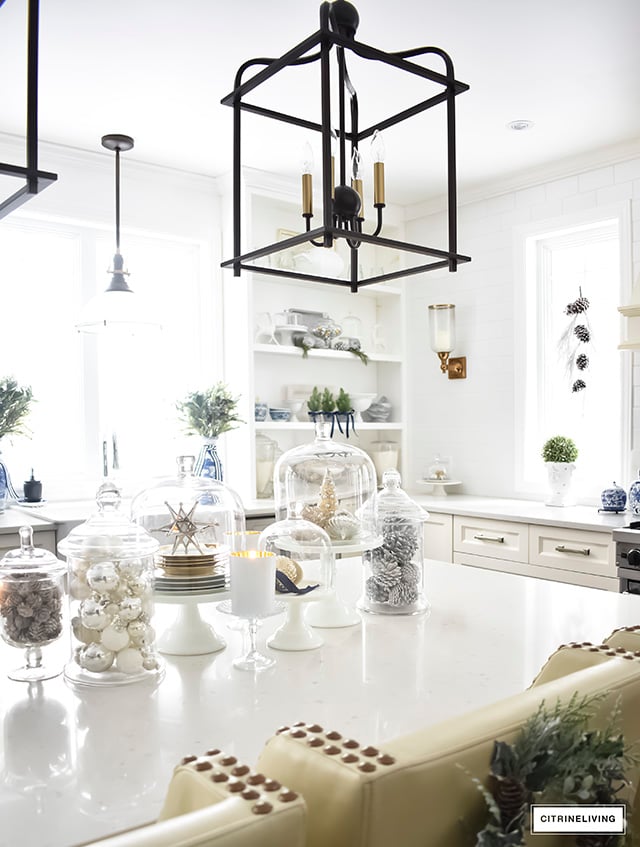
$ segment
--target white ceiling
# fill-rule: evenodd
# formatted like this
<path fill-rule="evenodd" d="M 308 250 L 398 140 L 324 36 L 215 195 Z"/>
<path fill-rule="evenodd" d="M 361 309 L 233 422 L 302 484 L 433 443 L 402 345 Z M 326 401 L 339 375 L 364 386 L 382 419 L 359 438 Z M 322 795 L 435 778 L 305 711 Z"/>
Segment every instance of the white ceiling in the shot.
<path fill-rule="evenodd" d="M 425 45 L 440 46 L 453 57 L 457 78 L 469 84 L 471 90 L 457 97 L 459 185 L 462 191 L 565 159 L 640 140 L 640 69 L 639 64 L 640 4 L 635 0 L 459 0 L 432 4 L 421 0 L 359 0 L 359 40 L 390 51 Z M 133 135 L 137 144 L 130 158 L 214 176 L 228 171 L 231 164 L 231 110 L 218 102 L 232 88 L 235 71 L 244 60 L 258 56 L 278 56 L 318 28 L 317 0 L 177 0 L 92 0 L 47 0 L 41 7 L 40 60 L 40 139 L 100 152 L 100 137 L 109 131 Z M 420 202 L 443 192 L 442 106 L 385 133 L 388 201 Z M 21 135 L 24 130 L 24 0 L 6 0 L 0 11 L 0 78 L 12 83 L 0 92 L 0 131 Z M 248 116 L 244 163 L 268 171 L 297 173 L 304 135 L 282 124 Z M 392 114 L 399 106 L 432 94 L 415 88 L 416 79 L 392 70 L 383 77 L 355 63 L 352 69 L 363 117 Z M 307 69 L 299 74 L 307 111 L 317 118 L 315 89 L 305 87 Z M 505 128 L 512 119 L 531 119 L 534 128 L 520 133 Z M 276 89 L 272 106 L 283 94 Z"/>

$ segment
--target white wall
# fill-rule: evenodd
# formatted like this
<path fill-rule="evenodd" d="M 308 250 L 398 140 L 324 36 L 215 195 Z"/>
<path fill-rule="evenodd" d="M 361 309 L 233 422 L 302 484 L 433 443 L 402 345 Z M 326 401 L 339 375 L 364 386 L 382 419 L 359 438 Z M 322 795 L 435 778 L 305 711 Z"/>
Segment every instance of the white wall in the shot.
<path fill-rule="evenodd" d="M 406 284 L 408 317 L 410 402 L 409 463 L 413 479 L 419 477 L 437 451 L 453 457 L 453 476 L 465 482 L 458 492 L 503 497 L 516 497 L 514 467 L 515 433 L 514 384 L 519 377 L 514 367 L 514 227 L 571 213 L 626 202 L 631 206 L 632 275 L 635 281 L 640 273 L 640 156 L 543 182 L 459 205 L 458 250 L 473 257 L 471 263 L 461 266 L 456 274 L 427 274 Z M 457 332 L 456 355 L 467 355 L 468 379 L 452 382 L 440 373 L 437 356 L 429 347 L 427 329 L 427 305 L 438 301 L 456 304 Z M 407 222 L 407 240 L 434 244 L 443 243 L 444 215 L 441 211 L 419 215 Z M 634 446 L 640 447 L 640 390 L 636 389 L 633 422 Z M 640 367 L 634 367 L 634 384 L 640 387 Z"/>

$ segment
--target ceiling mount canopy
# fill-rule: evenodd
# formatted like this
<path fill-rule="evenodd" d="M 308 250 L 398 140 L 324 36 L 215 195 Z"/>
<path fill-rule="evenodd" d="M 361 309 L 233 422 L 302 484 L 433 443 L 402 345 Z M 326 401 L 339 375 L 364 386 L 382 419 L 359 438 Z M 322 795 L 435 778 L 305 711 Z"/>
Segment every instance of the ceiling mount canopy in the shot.
<path fill-rule="evenodd" d="M 5 217 L 32 197 L 57 180 L 56 174 L 39 170 L 38 165 L 38 56 L 39 34 L 39 0 L 27 0 L 27 54 L 26 131 L 26 166 L 19 166 L 0 162 L 0 175 L 23 180 L 25 185 L 0 202 L 0 218 Z M 6 0 L 0 0 L 1 7 Z"/>
<path fill-rule="evenodd" d="M 359 287 L 443 268 L 453 272 L 470 258 L 457 252 L 455 97 L 470 87 L 455 79 L 452 60 L 442 49 L 424 46 L 391 54 L 356 41 L 359 13 L 348 0 L 337 0 L 320 4 L 320 29 L 278 58 L 258 58 L 246 61 L 237 71 L 233 91 L 221 101 L 234 109 L 233 154 L 233 210 L 234 258 L 223 262 L 222 267 L 233 268 L 235 277 L 245 270 L 272 275 L 335 284 L 357 292 Z M 314 161 L 312 143 L 306 143 L 302 159 L 301 215 L 305 232 L 245 253 L 241 251 L 242 115 L 244 111 L 293 125 L 319 135 L 321 194 L 320 224 L 313 226 L 313 181 Z M 384 235 L 385 184 L 383 131 L 444 103 L 446 115 L 448 229 L 446 246 L 438 248 L 398 241 Z M 421 100 L 361 129 L 359 99 L 347 65 L 352 62 L 365 62 L 364 79 L 367 70 L 394 69 L 426 85 Z M 319 67 L 319 85 L 308 93 L 307 102 L 320 104 L 319 120 L 286 113 L 245 100 L 247 96 L 280 73 L 311 64 Z M 277 253 L 306 248 L 338 251 L 345 257 L 346 271 L 344 277 L 298 272 L 277 259 Z M 371 159 L 374 219 L 370 225 L 365 219 L 365 158 Z M 392 270 L 380 271 L 385 263 L 376 251 L 376 261 L 363 260 L 363 252 L 378 248 L 390 251 Z M 435 57 L 444 64 L 444 73 L 426 67 L 412 60 L 424 56 Z M 401 82 L 395 74 L 394 91 L 402 92 Z M 369 94 L 375 107 L 376 87 Z M 245 79 L 248 70 L 255 73 Z"/>

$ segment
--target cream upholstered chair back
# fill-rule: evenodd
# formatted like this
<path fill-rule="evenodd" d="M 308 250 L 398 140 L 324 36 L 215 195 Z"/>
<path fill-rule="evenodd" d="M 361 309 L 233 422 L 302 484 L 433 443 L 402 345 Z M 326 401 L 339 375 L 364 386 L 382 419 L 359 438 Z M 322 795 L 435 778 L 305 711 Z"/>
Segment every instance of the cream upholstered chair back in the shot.
<path fill-rule="evenodd" d="M 524 723 L 544 701 L 553 707 L 558 699 L 566 703 L 576 691 L 583 695 L 602 695 L 596 721 L 607 721 L 616 702 L 620 701 L 626 743 L 640 740 L 640 656 L 609 646 L 574 645 L 561 648 L 546 664 L 531 689 L 476 711 L 386 742 L 379 749 L 313 724 L 302 724 L 282 730 L 268 742 L 258 760 L 258 766 L 304 795 L 308 816 L 308 847 L 466 847 L 475 843 L 475 834 L 486 824 L 486 808 L 472 777 L 486 782 L 494 740 L 513 742 Z M 535 847 L 566 847 L 566 836 L 535 836 Z M 630 774 L 636 785 L 638 773 Z"/>
<path fill-rule="evenodd" d="M 226 755 L 218 750 L 211 750 L 201 757 L 189 756 L 176 768 L 168 789 L 163 809 L 157 822 L 92 843 L 89 847 L 304 847 L 306 836 L 306 813 L 304 801 L 297 793 L 238 762 L 235 757 Z"/>

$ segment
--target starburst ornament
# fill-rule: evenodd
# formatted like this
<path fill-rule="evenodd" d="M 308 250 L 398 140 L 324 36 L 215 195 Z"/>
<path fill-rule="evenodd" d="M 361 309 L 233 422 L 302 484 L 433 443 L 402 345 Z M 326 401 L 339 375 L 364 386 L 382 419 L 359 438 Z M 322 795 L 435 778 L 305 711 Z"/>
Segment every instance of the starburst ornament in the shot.
<path fill-rule="evenodd" d="M 174 535 L 172 551 L 172 556 L 181 546 L 187 552 L 189 545 L 193 545 L 201 555 L 206 555 L 195 537 L 199 533 L 213 526 L 213 524 L 196 524 L 193 518 L 199 501 L 197 499 L 187 513 L 181 502 L 177 511 L 165 500 L 165 504 L 169 510 L 172 518 L 171 523 L 159 529 L 169 535 Z"/>

